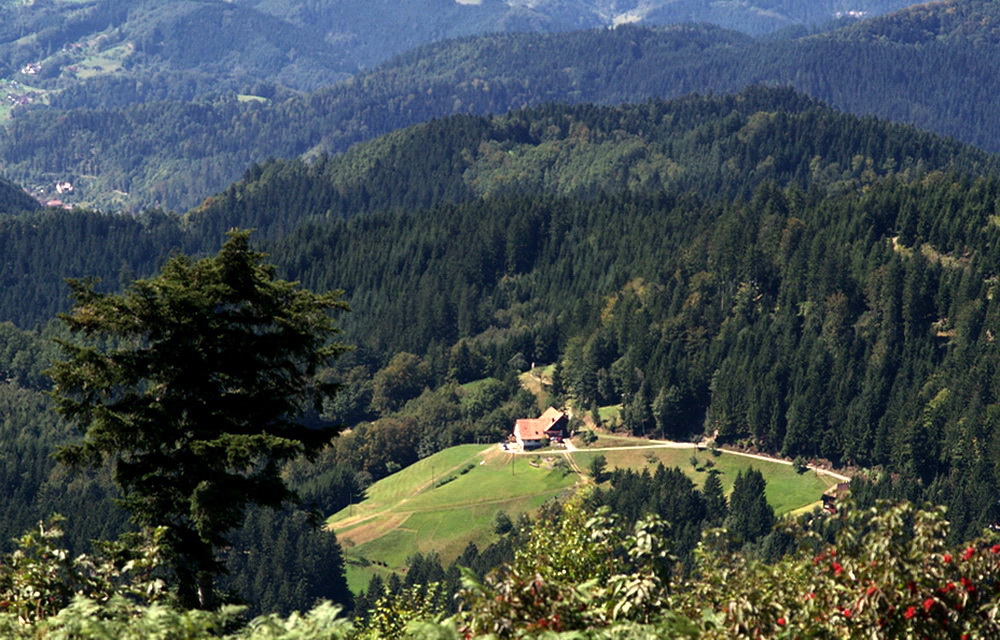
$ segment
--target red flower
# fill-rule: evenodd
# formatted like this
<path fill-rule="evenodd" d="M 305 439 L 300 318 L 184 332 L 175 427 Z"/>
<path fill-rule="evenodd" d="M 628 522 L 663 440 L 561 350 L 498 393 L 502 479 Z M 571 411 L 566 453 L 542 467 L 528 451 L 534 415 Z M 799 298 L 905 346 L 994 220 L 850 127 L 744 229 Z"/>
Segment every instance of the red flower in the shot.
<path fill-rule="evenodd" d="M 1000 544 L 996 544 L 991 547 L 991 552 L 995 554 L 996 554 L 1000 553 Z"/>
<path fill-rule="evenodd" d="M 877 587 L 873 584 L 868 587 L 867 592 L 866 592 L 868 596 L 871 596 L 877 589 Z"/>
<path fill-rule="evenodd" d="M 942 588 L 938 590 L 942 593 L 947 593 L 954 589 L 956 585 L 952 582 L 950 581 Z"/>
<path fill-rule="evenodd" d="M 947 553 L 945 553 L 943 557 L 943 561 L 946 563 L 950 563 L 952 559 L 952 558 L 951 554 Z"/>
<path fill-rule="evenodd" d="M 832 565 L 835 575 L 840 575 L 843 569 L 842 565 L 838 562 L 834 561 Z"/>
<path fill-rule="evenodd" d="M 786 621 L 784 617 L 779 617 L 776 621 L 779 626 L 784 626 L 786 623 Z"/>
<path fill-rule="evenodd" d="M 852 614 L 851 610 L 848 608 L 842 608 L 841 611 L 845 618 L 851 618 Z"/>
<path fill-rule="evenodd" d="M 970 547 L 965 550 L 965 551 L 963 555 L 963 559 L 967 561 L 973 556 L 975 552 L 975 548 L 974 547 Z"/>
<path fill-rule="evenodd" d="M 909 606 L 911 607 L 908 607 L 904 614 L 905 619 L 910 619 L 914 617 L 916 614 L 916 608 L 913 606 Z"/>
<path fill-rule="evenodd" d="M 935 602 L 933 598 L 927 598 L 923 603 L 923 607 L 925 611 L 928 611 L 934 606 Z"/>

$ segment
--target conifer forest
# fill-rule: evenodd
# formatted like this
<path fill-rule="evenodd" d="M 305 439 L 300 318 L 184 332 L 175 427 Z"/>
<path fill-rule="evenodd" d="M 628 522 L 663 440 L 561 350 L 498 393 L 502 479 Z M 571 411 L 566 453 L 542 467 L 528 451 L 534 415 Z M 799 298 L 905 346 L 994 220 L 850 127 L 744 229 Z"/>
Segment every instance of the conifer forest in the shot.
<path fill-rule="evenodd" d="M 1000 638 L 1000 112 L 1000 7 L 986 0 L 936 2 L 753 0 L 744 3 L 470 0 L 379 2 L 288 0 L 0 0 L 0 228 L 0 639 L 65 640 L 592 638 Z M 535 452 L 519 430 L 549 408 L 566 429 Z"/>

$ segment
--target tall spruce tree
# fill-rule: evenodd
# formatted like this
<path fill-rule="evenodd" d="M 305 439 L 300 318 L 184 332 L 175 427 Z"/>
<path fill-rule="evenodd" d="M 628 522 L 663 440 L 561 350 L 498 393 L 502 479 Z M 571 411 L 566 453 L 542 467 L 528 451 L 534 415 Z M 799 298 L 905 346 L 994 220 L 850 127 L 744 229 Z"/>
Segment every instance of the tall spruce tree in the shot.
<path fill-rule="evenodd" d="M 97 467 L 109 462 L 124 505 L 138 527 L 167 527 L 169 550 L 179 601 L 188 607 L 214 608 L 214 580 L 223 569 L 215 550 L 227 544 L 226 533 L 239 525 L 249 504 L 277 507 L 296 498 L 279 473 L 282 463 L 300 455 L 315 456 L 336 432 L 330 428 L 308 428 L 299 421 L 305 411 L 316 410 L 334 388 L 317 379 L 316 373 L 345 349 L 331 339 L 336 330 L 329 312 L 346 309 L 338 291 L 319 295 L 277 278 L 261 254 L 250 250 L 247 232 L 232 232 L 217 255 L 197 261 L 179 255 L 167 261 L 159 276 L 134 282 L 122 295 L 97 292 L 92 281 L 71 281 L 75 305 L 62 319 L 82 342 L 59 341 L 68 357 L 51 368 L 57 410 L 83 430 L 83 441 L 60 448 L 57 459 L 73 467 Z"/>
<path fill-rule="evenodd" d="M 773 509 L 767 502 L 765 496 L 766 482 L 761 472 L 751 467 L 744 472 L 739 472 L 734 482 L 733 490 L 730 496 L 728 515 L 725 521 L 725 525 L 739 543 L 748 543 L 756 541 L 771 531 L 775 522 L 775 515 Z"/>
<path fill-rule="evenodd" d="M 728 513 L 728 507 L 721 481 L 719 478 L 720 473 L 717 470 L 713 469 L 709 471 L 702 490 L 705 500 L 706 524 L 710 526 L 716 526 L 721 525 Z"/>

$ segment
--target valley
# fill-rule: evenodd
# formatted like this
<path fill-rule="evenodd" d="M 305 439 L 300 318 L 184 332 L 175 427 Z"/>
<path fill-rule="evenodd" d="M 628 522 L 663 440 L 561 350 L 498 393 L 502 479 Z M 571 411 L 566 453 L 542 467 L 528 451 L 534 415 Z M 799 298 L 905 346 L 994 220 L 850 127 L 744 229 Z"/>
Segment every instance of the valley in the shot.
<path fill-rule="evenodd" d="M 674 442 L 601 432 L 591 444 L 580 438 L 536 450 L 522 451 L 515 445 L 462 445 L 437 452 L 373 484 L 357 504 L 352 504 L 326 518 L 326 526 L 335 532 L 345 552 L 347 582 L 356 594 L 362 593 L 376 574 L 386 581 L 393 573 L 405 575 L 408 563 L 417 554 L 436 557 L 445 566 L 457 560 L 471 543 L 482 550 L 499 539 L 495 523 L 502 517 L 514 521 L 529 516 L 549 500 L 562 500 L 585 487 L 594 485 L 594 478 L 585 472 L 599 455 L 606 460 L 608 473 L 618 469 L 651 472 L 659 465 L 680 469 L 701 489 L 709 472 L 717 474 L 725 494 L 731 494 L 736 476 L 753 467 L 761 472 L 767 483 L 766 497 L 778 516 L 821 509 L 820 495 L 850 478 L 825 469 L 794 470 L 791 461 L 686 442 Z M 551 375 L 552 367 L 541 367 L 520 377 L 527 389 L 546 372 Z M 541 403 L 546 396 L 536 386 L 535 395 Z"/>
<path fill-rule="evenodd" d="M 65 637 L 225 639 L 613 638 L 991 637 L 1000 622 L 1000 367 L 995 339 L 1000 320 L 1000 111 L 1000 3 L 952 0 L 909 6 L 890 0 L 754 0 L 738 3 L 576 0 L 416 0 L 411 3 L 293 0 L 0 0 L 0 483 L 7 501 L 0 523 L 0 638 L 59 640 Z"/>

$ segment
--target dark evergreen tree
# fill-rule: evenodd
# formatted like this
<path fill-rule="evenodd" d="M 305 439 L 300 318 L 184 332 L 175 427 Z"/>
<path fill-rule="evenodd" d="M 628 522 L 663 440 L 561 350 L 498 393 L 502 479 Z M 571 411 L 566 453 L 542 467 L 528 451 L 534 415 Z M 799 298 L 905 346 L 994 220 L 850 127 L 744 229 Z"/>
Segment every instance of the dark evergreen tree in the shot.
<path fill-rule="evenodd" d="M 734 482 L 732 494 L 730 494 L 728 512 L 724 524 L 738 544 L 751 543 L 756 541 L 769 533 L 774 526 L 775 518 L 773 508 L 767 503 L 765 495 L 766 482 L 759 471 L 751 467 L 745 472 L 739 472 Z"/>
<path fill-rule="evenodd" d="M 215 607 L 214 578 L 223 570 L 215 550 L 228 543 L 226 533 L 240 524 L 249 503 L 277 507 L 296 498 L 279 473 L 281 463 L 303 454 L 313 456 L 328 443 L 334 432 L 328 429 L 310 429 L 297 422 L 305 409 L 316 409 L 332 388 L 315 380 L 317 371 L 344 349 L 330 340 L 335 330 L 329 311 L 345 307 L 336 293 L 317 295 L 274 277 L 273 271 L 249 245 L 247 233 L 233 233 L 217 256 L 194 262 L 182 256 L 172 258 L 156 278 L 137 281 L 124 295 L 99 294 L 91 282 L 73 282 L 74 309 L 62 319 L 87 342 L 60 341 L 69 357 L 51 369 L 58 410 L 84 431 L 84 442 L 61 447 L 59 460 L 76 468 L 112 464 L 114 481 L 123 493 L 122 503 L 139 527 L 165 527 L 178 596 L 186 606 Z"/>
<path fill-rule="evenodd" d="M 724 494 L 719 472 L 713 469 L 708 472 L 702 491 L 705 499 L 706 523 L 709 526 L 721 526 L 728 514 L 728 508 L 727 501 Z"/>

